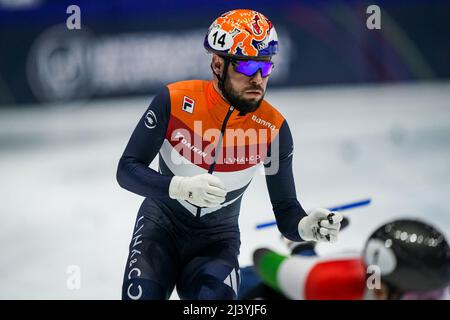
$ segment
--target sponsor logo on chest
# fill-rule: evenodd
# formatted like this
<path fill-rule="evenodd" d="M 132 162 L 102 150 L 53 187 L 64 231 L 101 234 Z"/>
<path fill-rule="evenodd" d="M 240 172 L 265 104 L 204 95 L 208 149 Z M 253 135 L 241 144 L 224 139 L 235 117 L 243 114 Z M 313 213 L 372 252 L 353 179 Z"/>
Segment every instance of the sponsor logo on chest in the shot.
<path fill-rule="evenodd" d="M 252 121 L 256 122 L 257 123 L 270 129 L 271 130 L 276 130 L 276 126 L 274 125 L 270 122 L 256 116 L 257 115 L 252 115 Z"/>
<path fill-rule="evenodd" d="M 206 152 L 205 152 L 198 147 L 192 144 L 186 138 L 181 132 L 177 131 L 175 135 L 174 140 L 177 140 L 181 138 L 181 140 L 179 140 L 186 148 L 199 155 L 203 157 L 205 157 L 209 154 Z"/>
<path fill-rule="evenodd" d="M 183 99 L 182 110 L 184 111 L 192 114 L 194 110 L 195 100 L 190 98 L 186 96 L 184 96 Z"/>

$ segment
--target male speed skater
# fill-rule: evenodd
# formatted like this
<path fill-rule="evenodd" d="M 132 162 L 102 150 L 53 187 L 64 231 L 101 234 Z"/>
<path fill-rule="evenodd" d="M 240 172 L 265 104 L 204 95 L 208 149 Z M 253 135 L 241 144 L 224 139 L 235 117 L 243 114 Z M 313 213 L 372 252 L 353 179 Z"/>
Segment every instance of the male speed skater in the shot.
<path fill-rule="evenodd" d="M 169 84 L 155 97 L 135 128 L 119 162 L 117 176 L 120 186 L 145 198 L 138 213 L 129 249 L 122 290 L 122 299 L 168 299 L 176 286 L 180 299 L 236 299 L 240 281 L 238 257 L 240 248 L 240 233 L 238 223 L 242 195 L 260 166 L 264 166 L 266 182 L 278 228 L 285 237 L 294 240 L 335 242 L 340 228 L 341 215 L 321 208 L 306 213 L 297 199 L 292 169 L 293 141 L 287 121 L 277 109 L 264 99 L 267 84 L 274 67 L 273 57 L 278 51 L 278 38 L 274 27 L 267 17 L 256 11 L 239 9 L 224 13 L 212 23 L 204 39 L 204 47 L 212 54 L 211 65 L 213 80 L 188 80 Z M 159 164 L 158 172 L 148 166 L 158 154 Z"/>

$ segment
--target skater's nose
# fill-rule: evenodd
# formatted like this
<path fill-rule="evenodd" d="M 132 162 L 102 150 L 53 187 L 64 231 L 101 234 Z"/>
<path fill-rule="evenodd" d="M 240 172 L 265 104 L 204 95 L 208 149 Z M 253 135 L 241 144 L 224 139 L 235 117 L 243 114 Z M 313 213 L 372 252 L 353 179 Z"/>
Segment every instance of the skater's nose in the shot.
<path fill-rule="evenodd" d="M 261 70 L 259 70 L 251 77 L 250 78 L 250 82 L 253 84 L 261 85 L 263 81 L 263 78 L 261 74 Z"/>

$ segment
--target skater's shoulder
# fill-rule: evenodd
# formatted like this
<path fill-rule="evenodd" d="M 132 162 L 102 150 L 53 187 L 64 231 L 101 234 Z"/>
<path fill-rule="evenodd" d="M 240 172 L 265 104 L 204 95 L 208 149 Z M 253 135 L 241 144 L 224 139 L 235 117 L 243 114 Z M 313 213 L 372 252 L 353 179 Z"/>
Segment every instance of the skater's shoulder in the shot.
<path fill-rule="evenodd" d="M 204 80 L 183 80 L 185 81 L 180 81 L 171 83 L 167 85 L 167 87 L 171 93 L 199 93 L 204 91 L 206 85 L 207 85 L 208 81 Z"/>

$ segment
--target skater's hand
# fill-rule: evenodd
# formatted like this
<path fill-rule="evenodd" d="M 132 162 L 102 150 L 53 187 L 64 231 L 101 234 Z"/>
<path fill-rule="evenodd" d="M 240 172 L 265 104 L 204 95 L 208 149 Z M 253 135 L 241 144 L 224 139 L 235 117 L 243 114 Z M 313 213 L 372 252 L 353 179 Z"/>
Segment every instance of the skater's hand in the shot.
<path fill-rule="evenodd" d="M 344 217 L 338 212 L 332 212 L 327 209 L 322 208 L 318 208 L 310 211 L 307 216 L 301 219 L 298 226 L 299 233 L 303 240 L 308 241 L 333 242 L 337 242 L 337 237 L 341 226 L 341 222 Z"/>
<path fill-rule="evenodd" d="M 226 192 L 224 183 L 217 177 L 207 173 L 189 177 L 174 176 L 171 181 L 169 187 L 169 198 L 185 200 L 199 207 L 212 207 L 217 206 L 225 201 Z"/>

